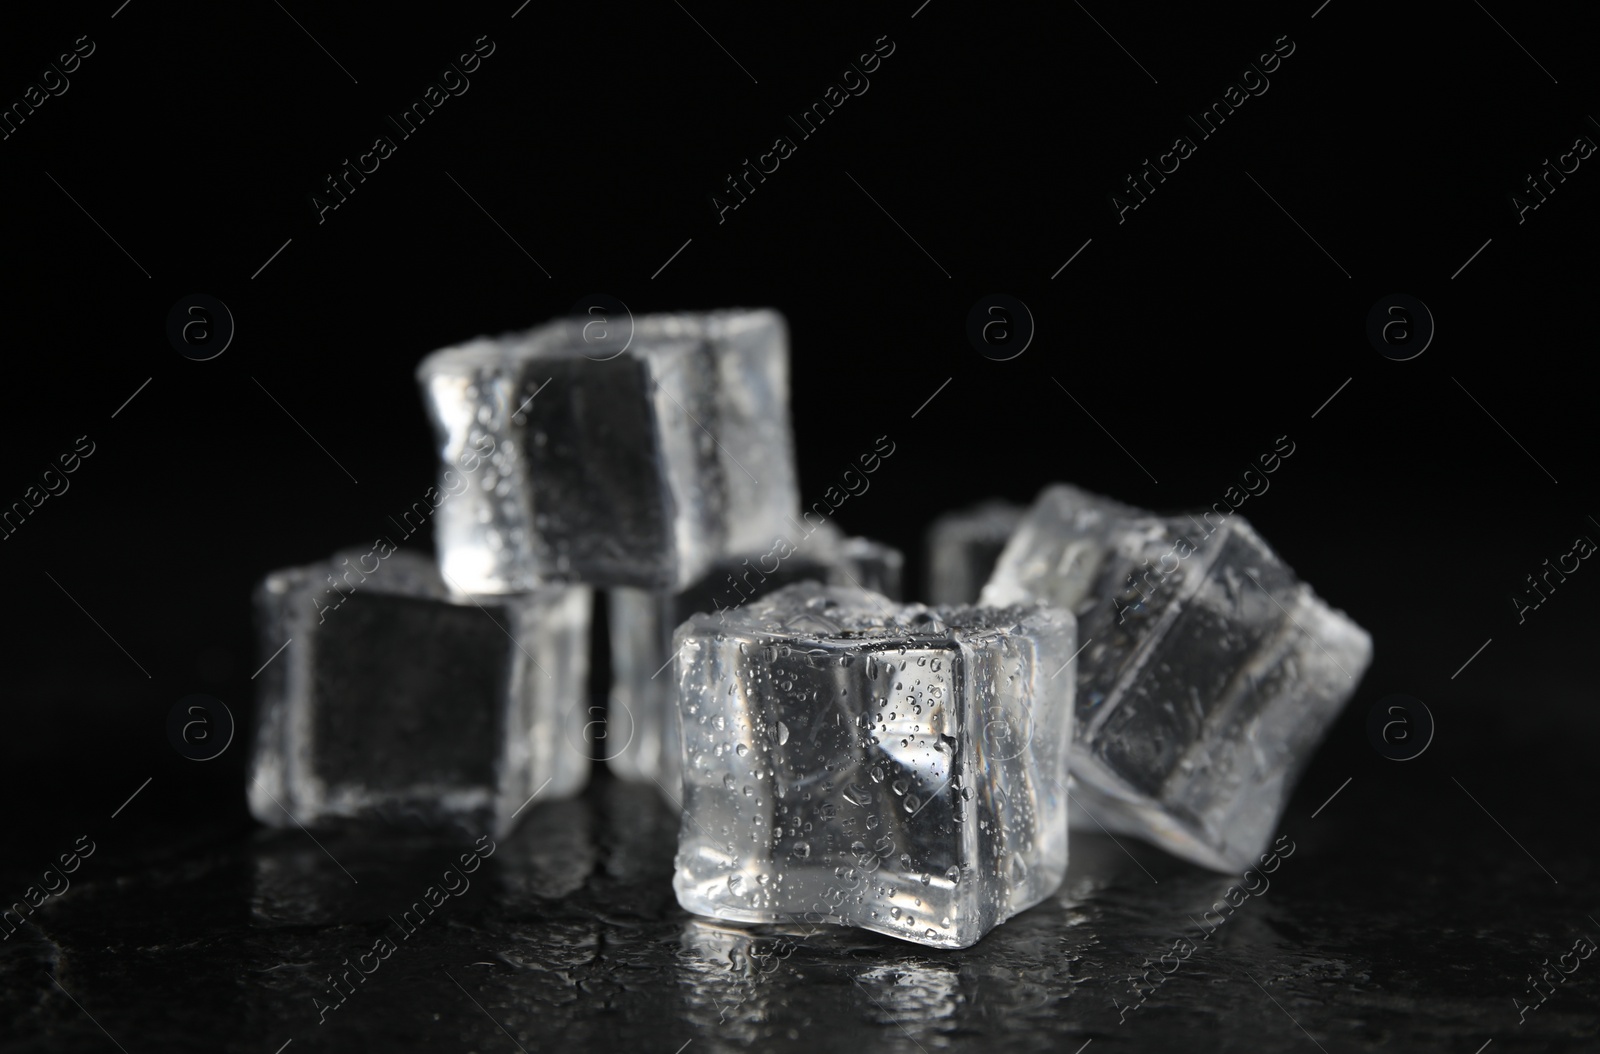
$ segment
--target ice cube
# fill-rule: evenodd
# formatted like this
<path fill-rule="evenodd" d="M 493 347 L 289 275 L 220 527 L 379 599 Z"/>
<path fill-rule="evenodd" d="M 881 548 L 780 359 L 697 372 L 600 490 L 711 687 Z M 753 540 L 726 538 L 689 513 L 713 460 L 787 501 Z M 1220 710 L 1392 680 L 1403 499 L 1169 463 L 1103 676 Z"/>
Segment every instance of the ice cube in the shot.
<path fill-rule="evenodd" d="M 935 519 L 927 533 L 928 596 L 934 604 L 970 604 L 976 602 L 1003 549 L 1026 511 L 1025 507 L 996 498 L 971 507 L 943 514 Z"/>
<path fill-rule="evenodd" d="M 990 929 L 1054 892 L 1067 862 L 1066 763 L 1071 734 L 1075 630 L 1070 612 L 1042 605 L 997 609 L 900 606 L 875 593 L 808 582 L 789 586 L 725 615 L 695 615 L 677 630 L 679 695 L 685 747 L 684 808 L 674 884 L 680 904 L 698 914 L 745 923 L 837 923 L 947 949 L 971 945 Z"/>
<path fill-rule="evenodd" d="M 467 593 L 521 592 L 553 581 L 677 590 L 703 576 L 720 558 L 763 551 L 798 508 L 788 402 L 787 333 L 781 316 L 770 310 L 728 310 L 701 314 L 655 315 L 596 331 L 575 320 L 559 320 L 526 332 L 479 339 L 430 354 L 416 370 L 441 448 L 440 499 L 434 518 L 442 571 L 452 588 Z"/>
<path fill-rule="evenodd" d="M 1371 662 L 1371 636 L 1316 596 L 1238 514 L 1160 517 L 1063 484 L 1045 488 L 1007 547 L 981 597 L 986 605 L 1046 601 L 1074 610 L 1085 647 L 1077 662 L 1077 717 L 1072 762 L 1073 826 L 1137 834 L 1195 863 L 1228 872 L 1249 867 L 1267 845 L 1299 772 Z"/>
<path fill-rule="evenodd" d="M 883 542 L 861 537 L 849 537 L 840 542 L 838 576 L 829 579 L 837 584 L 848 584 L 896 599 L 902 597 L 904 558 L 900 550 Z"/>
<path fill-rule="evenodd" d="M 430 558 L 388 546 L 346 551 L 325 562 L 276 571 L 265 578 L 254 595 L 263 669 L 259 674 L 258 721 L 248 792 L 251 811 L 263 824 L 316 826 L 343 819 L 459 826 L 508 833 L 515 813 L 536 792 L 552 799 L 579 790 L 587 778 L 588 757 L 569 745 L 560 728 L 585 693 L 590 595 L 588 587 L 555 587 L 524 594 L 477 598 L 453 597 Z"/>
<path fill-rule="evenodd" d="M 790 584 L 806 580 L 866 588 L 898 600 L 903 559 L 899 551 L 884 543 L 846 536 L 830 523 L 822 523 L 808 536 L 794 529 L 759 556 L 725 562 L 689 588 L 675 592 L 615 589 L 607 597 L 613 675 L 610 698 L 609 739 L 606 755 L 612 771 L 623 778 L 654 783 L 675 809 L 681 806 L 682 754 L 677 725 L 677 680 L 669 667 L 674 655 L 673 632 L 693 614 L 725 611 Z"/>

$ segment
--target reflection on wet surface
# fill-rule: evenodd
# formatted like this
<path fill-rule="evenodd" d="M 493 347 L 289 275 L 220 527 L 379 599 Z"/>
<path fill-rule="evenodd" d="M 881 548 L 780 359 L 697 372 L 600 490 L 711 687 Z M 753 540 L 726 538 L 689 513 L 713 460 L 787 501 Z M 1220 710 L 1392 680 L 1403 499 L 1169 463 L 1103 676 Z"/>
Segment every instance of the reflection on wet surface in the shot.
<path fill-rule="evenodd" d="M 1498 842 L 1418 839 L 1411 828 L 1366 831 L 1358 822 L 1289 821 L 1295 848 L 1264 881 L 1202 872 L 1133 842 L 1075 836 L 1069 877 L 1059 893 L 963 951 L 940 951 L 861 931 L 826 926 L 744 927 L 691 917 L 678 907 L 669 887 L 678 821 L 652 788 L 601 781 L 578 800 L 537 805 L 516 833 L 475 858 L 473 838 L 358 834 L 249 831 L 194 847 L 109 847 L 105 869 L 83 877 L 0 945 L 0 1000 L 12 1051 L 111 1050 L 85 1010 L 126 1049 L 272 1052 L 292 1038 L 292 1050 L 516 1050 L 611 1050 L 768 1050 L 920 1052 L 1005 1048 L 1072 1053 L 1092 1039 L 1095 1050 L 1278 1051 L 1427 1049 L 1475 1051 L 1491 1035 L 1552 1051 L 1594 1047 L 1593 978 L 1580 971 L 1519 1027 L 1511 1001 L 1541 957 L 1579 936 L 1594 891 L 1581 845 L 1541 861 L 1565 879 L 1554 886 Z"/>

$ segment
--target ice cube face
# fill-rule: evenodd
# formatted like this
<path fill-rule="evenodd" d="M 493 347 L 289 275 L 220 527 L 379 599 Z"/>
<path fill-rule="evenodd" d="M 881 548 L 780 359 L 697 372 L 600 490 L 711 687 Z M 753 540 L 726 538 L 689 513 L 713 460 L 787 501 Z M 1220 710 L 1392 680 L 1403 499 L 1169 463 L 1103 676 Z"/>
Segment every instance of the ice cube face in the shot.
<path fill-rule="evenodd" d="M 970 604 L 975 602 L 1007 543 L 1027 510 L 1022 506 L 999 500 L 990 500 L 970 508 L 944 514 L 934 520 L 927 533 L 928 571 L 928 595 L 935 605 Z"/>
<path fill-rule="evenodd" d="M 762 553 L 798 508 L 788 397 L 787 331 L 781 316 L 769 310 L 732 310 L 700 314 L 654 315 L 597 330 L 575 320 L 559 320 L 527 332 L 477 340 L 431 354 L 416 372 L 440 445 L 442 499 L 434 516 L 441 570 L 452 589 L 466 594 L 523 592 L 552 582 L 681 590 L 731 554 Z"/>
<path fill-rule="evenodd" d="M 607 595 L 613 670 L 609 726 L 626 730 L 627 738 L 606 755 L 612 771 L 623 778 L 654 783 L 674 809 L 681 807 L 682 748 L 678 733 L 677 678 L 669 667 L 674 655 L 673 632 L 693 614 L 722 612 L 796 582 L 809 580 L 868 589 L 898 600 L 904 556 L 890 545 L 862 538 L 846 537 L 830 523 L 822 523 L 808 537 L 798 529 L 777 540 L 760 556 L 725 562 L 685 590 L 674 592 L 616 589 Z"/>
<path fill-rule="evenodd" d="M 903 607 L 864 590 L 799 583 L 742 607 L 725 618 L 697 614 L 679 628 L 677 670 L 685 751 L 684 810 L 673 886 L 681 905 L 695 913 L 743 923 L 832 923 L 860 927 L 935 947 L 968 947 L 1005 919 L 1047 897 L 1059 886 L 1067 863 L 1066 769 L 1071 733 L 1075 629 L 1071 613 L 1043 605 L 996 609 Z"/>
<path fill-rule="evenodd" d="M 1077 718 L 1072 760 L 1072 826 L 1136 834 L 1202 866 L 1237 872 L 1251 865 L 1269 842 L 1299 773 L 1371 662 L 1371 637 L 1348 617 L 1319 599 L 1237 514 L 1161 517 L 1060 484 L 1043 491 L 1006 549 L 981 597 L 992 605 L 1044 600 L 1074 610 L 1085 647 L 1077 662 Z"/>
<path fill-rule="evenodd" d="M 256 591 L 255 603 L 261 658 L 276 654 L 259 675 L 258 721 L 249 788 L 250 808 L 257 819 L 271 826 L 314 825 L 349 820 L 510 831 L 514 812 L 537 791 L 552 798 L 578 791 L 587 778 L 588 755 L 569 746 L 562 731 L 585 692 L 590 591 L 582 586 L 479 599 L 452 597 L 431 559 L 392 548 L 349 551 L 323 563 L 268 574 Z"/>

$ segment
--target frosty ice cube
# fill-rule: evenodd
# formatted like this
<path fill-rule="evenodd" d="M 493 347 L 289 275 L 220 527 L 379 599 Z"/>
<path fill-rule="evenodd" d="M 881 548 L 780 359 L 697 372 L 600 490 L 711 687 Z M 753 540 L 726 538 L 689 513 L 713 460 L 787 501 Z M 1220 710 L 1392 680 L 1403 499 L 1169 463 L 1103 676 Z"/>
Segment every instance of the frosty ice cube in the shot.
<path fill-rule="evenodd" d="M 1342 612 L 1328 606 L 1281 561 L 1242 517 L 1211 510 L 1200 516 L 1159 517 L 1072 487 L 1058 484 L 1043 491 L 1010 542 L 981 597 L 989 605 L 1044 600 L 1074 610 L 1085 647 L 1077 662 L 1077 718 L 1072 760 L 1072 825 L 1137 834 L 1197 864 L 1237 872 L 1252 864 L 1267 844 L 1300 771 L 1370 663 L 1371 637 Z"/>
<path fill-rule="evenodd" d="M 972 507 L 943 514 L 934 520 L 927 533 L 928 594 L 932 603 L 940 605 L 974 603 L 1026 509 L 1013 503 L 992 499 Z"/>
<path fill-rule="evenodd" d="M 261 656 L 272 656 L 259 675 L 258 723 L 248 790 L 251 811 L 259 821 L 273 826 L 316 825 L 343 819 L 430 825 L 460 824 L 471 830 L 508 833 L 515 813 L 537 791 L 549 799 L 578 791 L 587 777 L 588 757 L 566 745 L 559 727 L 584 694 L 590 597 L 587 587 L 559 587 L 526 594 L 478 598 L 453 598 L 431 558 L 376 545 L 372 550 L 351 550 L 322 563 L 276 571 L 265 578 L 254 595 Z"/>
<path fill-rule="evenodd" d="M 725 562 L 689 588 L 675 593 L 629 589 L 611 590 L 607 597 L 613 674 L 610 701 L 610 725 L 622 730 L 608 761 L 613 772 L 626 779 L 654 782 L 674 808 L 680 807 L 682 758 L 677 726 L 677 679 L 669 668 L 674 655 L 673 632 L 693 614 L 723 612 L 804 579 L 867 589 L 898 600 L 903 559 L 899 551 L 881 542 L 845 536 L 830 523 L 823 523 L 809 537 L 796 530 L 757 557 Z"/>
<path fill-rule="evenodd" d="M 551 582 L 675 589 L 687 586 L 728 555 L 762 552 L 798 508 L 788 403 L 787 334 L 781 315 L 767 310 L 731 310 L 702 314 L 656 315 L 598 329 L 576 320 L 559 320 L 526 332 L 476 340 L 430 354 L 416 369 L 440 445 L 442 500 L 434 517 L 442 571 L 452 588 L 467 593 L 520 592 Z"/>
<path fill-rule="evenodd" d="M 745 923 L 831 923 L 855 926 L 938 947 L 961 948 L 1057 889 L 1067 862 L 1066 763 L 1071 734 L 1075 631 L 1070 612 L 1042 605 L 999 609 L 902 607 L 863 590 L 800 582 L 720 617 L 696 614 L 677 630 L 679 695 L 685 748 L 684 811 L 673 887 L 682 906 L 698 914 Z"/>

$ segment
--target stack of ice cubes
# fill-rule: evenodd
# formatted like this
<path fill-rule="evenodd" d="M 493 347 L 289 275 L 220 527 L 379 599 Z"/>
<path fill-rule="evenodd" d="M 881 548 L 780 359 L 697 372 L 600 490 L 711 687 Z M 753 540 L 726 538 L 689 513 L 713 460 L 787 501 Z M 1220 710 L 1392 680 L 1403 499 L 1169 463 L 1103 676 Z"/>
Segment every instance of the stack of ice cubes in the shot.
<path fill-rule="evenodd" d="M 405 537 L 432 519 L 437 558 L 400 549 L 386 526 L 374 545 L 268 575 L 255 596 L 264 666 L 249 798 L 254 815 L 273 826 L 407 820 L 509 832 L 536 798 L 577 794 L 596 755 L 620 778 L 651 782 L 683 815 L 674 889 L 687 910 L 737 923 L 847 924 L 936 947 L 962 947 L 1057 890 L 1066 870 L 1068 826 L 1134 833 L 1194 862 L 1227 871 L 1245 868 L 1268 842 L 1298 773 L 1371 659 L 1369 636 L 1300 581 L 1241 518 L 1162 517 L 1064 485 L 1048 486 L 1031 508 L 993 501 L 939 517 L 928 531 L 930 606 L 901 603 L 901 553 L 798 513 L 784 320 L 768 309 L 649 316 L 599 328 L 577 318 L 436 351 L 416 371 L 440 451 L 438 482 L 392 524 Z M 613 667 L 603 721 L 588 704 L 589 633 L 596 590 L 604 596 Z"/>
<path fill-rule="evenodd" d="M 387 519 L 377 543 L 322 564 L 276 572 L 257 591 L 263 655 L 283 654 L 264 670 L 250 797 L 255 816 L 272 825 L 419 816 L 508 830 L 535 794 L 574 794 L 587 779 L 587 682 L 592 589 L 643 590 L 658 599 L 692 586 L 726 563 L 768 550 L 775 534 L 788 532 L 798 504 L 788 404 L 787 334 L 782 318 L 766 310 L 642 317 L 626 331 L 565 318 L 523 333 L 475 340 L 430 354 L 416 372 L 440 447 L 439 478 L 399 519 Z M 395 548 L 431 518 L 437 543 L 437 562 Z M 652 640 L 639 652 L 617 649 L 617 665 L 629 675 L 662 649 Z M 658 695 L 642 719 L 661 727 L 673 699 Z M 825 550 L 843 567 L 843 541 Z M 651 636 L 628 627 L 623 638 Z"/>

